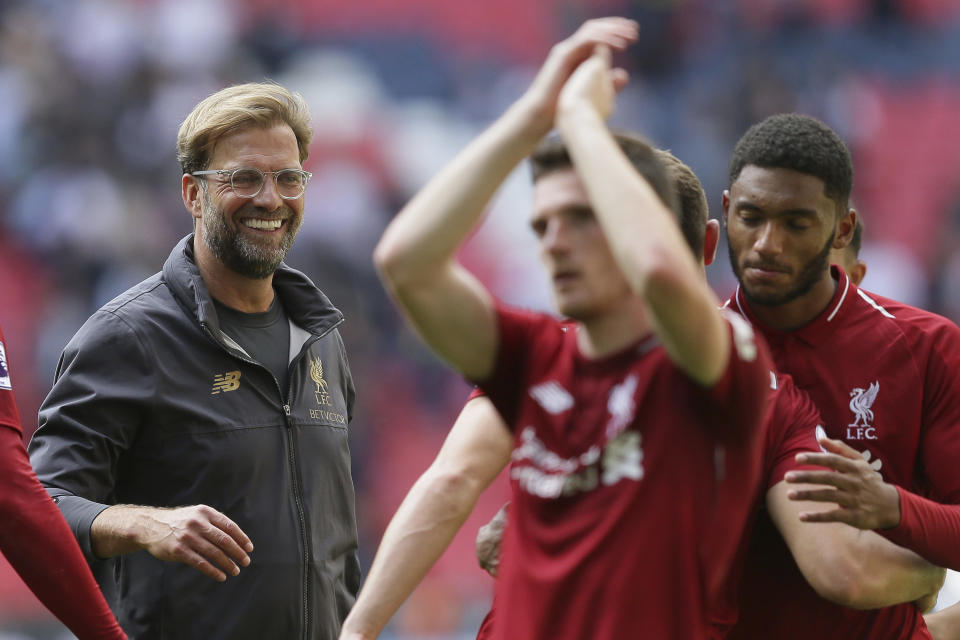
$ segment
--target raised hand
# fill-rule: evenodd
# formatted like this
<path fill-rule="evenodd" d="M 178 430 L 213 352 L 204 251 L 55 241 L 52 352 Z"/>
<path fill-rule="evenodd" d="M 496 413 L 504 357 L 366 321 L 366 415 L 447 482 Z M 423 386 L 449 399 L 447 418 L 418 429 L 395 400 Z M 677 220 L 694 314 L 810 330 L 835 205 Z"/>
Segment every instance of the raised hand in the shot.
<path fill-rule="evenodd" d="M 800 453 L 796 458 L 798 462 L 826 467 L 831 470 L 825 471 L 813 470 L 789 471 L 784 478 L 788 483 L 821 485 L 825 488 L 807 488 L 791 490 L 787 496 L 792 500 L 836 503 L 840 508 L 821 512 L 802 512 L 799 517 L 804 522 L 840 522 L 862 529 L 883 529 L 897 526 L 900 521 L 899 493 L 894 485 L 885 482 L 880 473 L 873 469 L 861 454 L 841 441 L 822 437 L 817 440 L 826 451 L 822 453 Z"/>
<path fill-rule="evenodd" d="M 628 76 L 625 70 L 611 68 L 611 49 L 605 45 L 598 45 L 591 56 L 576 69 L 562 89 L 558 101 L 558 112 L 563 113 L 572 113 L 581 108 L 593 109 L 602 119 L 607 119 L 613 111 L 617 92 L 628 82 Z"/>
<path fill-rule="evenodd" d="M 599 47 L 606 49 L 608 57 L 611 51 L 621 51 L 637 40 L 639 27 L 635 21 L 623 18 L 609 17 L 587 21 L 572 35 L 554 46 L 530 87 L 521 99 L 522 103 L 532 110 L 539 127 L 538 134 L 543 135 L 553 127 L 560 92 L 577 68 L 592 56 Z M 622 87 L 626 80 L 626 72 L 621 69 L 612 74 L 617 88 Z"/>

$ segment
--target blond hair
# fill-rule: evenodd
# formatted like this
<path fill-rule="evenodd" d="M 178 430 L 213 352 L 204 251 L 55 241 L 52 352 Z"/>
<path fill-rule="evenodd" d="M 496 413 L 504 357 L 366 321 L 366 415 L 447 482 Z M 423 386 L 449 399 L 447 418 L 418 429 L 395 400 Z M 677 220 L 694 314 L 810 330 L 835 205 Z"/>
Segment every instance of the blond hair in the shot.
<path fill-rule="evenodd" d="M 275 82 L 263 82 L 231 86 L 211 95 L 199 103 L 180 125 L 177 140 L 177 158 L 183 172 L 187 174 L 207 168 L 211 152 L 218 141 L 223 137 L 238 130 L 250 127 L 265 127 L 285 123 L 293 130 L 297 140 L 301 164 L 307 158 L 312 132 L 307 104 L 300 94 L 291 92 Z"/>

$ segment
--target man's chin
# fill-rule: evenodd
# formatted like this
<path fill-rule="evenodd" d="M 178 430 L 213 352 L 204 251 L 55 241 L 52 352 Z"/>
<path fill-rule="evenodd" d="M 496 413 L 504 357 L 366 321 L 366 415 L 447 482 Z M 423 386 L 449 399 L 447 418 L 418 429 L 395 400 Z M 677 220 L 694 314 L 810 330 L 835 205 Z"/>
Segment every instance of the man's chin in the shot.
<path fill-rule="evenodd" d="M 759 287 L 749 287 L 741 282 L 742 290 L 746 298 L 751 304 L 770 307 L 782 305 L 794 298 L 792 291 L 785 292 L 767 288 Z"/>

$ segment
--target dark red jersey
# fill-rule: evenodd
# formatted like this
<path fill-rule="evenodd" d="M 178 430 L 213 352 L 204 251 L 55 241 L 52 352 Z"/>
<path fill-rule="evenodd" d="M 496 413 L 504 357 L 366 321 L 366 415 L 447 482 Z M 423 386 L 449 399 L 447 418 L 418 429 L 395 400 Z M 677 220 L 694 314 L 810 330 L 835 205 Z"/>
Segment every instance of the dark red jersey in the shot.
<path fill-rule="evenodd" d="M 727 305 L 745 316 L 768 340 L 778 369 L 790 373 L 799 388 L 807 392 L 820 412 L 828 436 L 840 439 L 859 451 L 887 481 L 951 506 L 960 502 L 960 474 L 956 473 L 956 462 L 960 457 L 960 348 L 960 329 L 947 319 L 858 289 L 841 270 L 833 269 L 838 288 L 828 307 L 808 325 L 792 332 L 780 332 L 764 326 L 755 318 L 740 290 Z M 867 612 L 837 606 L 817 596 L 803 578 L 773 526 L 761 520 L 755 538 L 767 561 L 748 564 L 742 585 L 740 622 L 731 637 L 822 638 L 929 638 L 920 614 L 912 603 Z"/>
<path fill-rule="evenodd" d="M 499 308 L 500 351 L 493 375 L 481 385 L 516 436 L 510 471 L 513 496 L 496 587 L 492 637 L 568 640 L 629 638 L 688 639 L 706 637 L 708 590 L 723 580 L 742 532 L 761 474 L 758 451 L 763 441 L 763 419 L 771 376 L 765 349 L 739 317 L 729 317 L 732 349 L 727 370 L 712 388 L 701 387 L 675 366 L 653 335 L 612 356 L 590 361 L 579 354 L 575 328 L 543 315 Z M 720 504 L 740 515 L 721 517 Z M 744 464 L 727 464 L 729 458 Z"/>
<path fill-rule="evenodd" d="M 751 529 L 753 515 L 769 522 L 765 505 L 765 491 L 782 481 L 787 471 L 806 467 L 796 462 L 795 457 L 800 452 L 820 450 L 816 438 L 816 427 L 821 424 L 820 416 L 808 396 L 797 388 L 789 375 L 779 374 L 774 378 L 775 388 L 771 394 L 766 423 L 765 438 L 762 451 L 762 482 L 751 509 L 751 521 L 746 534 L 741 537 L 732 568 L 715 604 L 711 609 L 712 638 L 724 639 L 737 620 L 739 582 L 747 563 L 766 563 L 765 557 L 751 555 L 756 552 L 751 543 L 753 536 Z M 773 534 L 780 535 L 775 529 Z"/>

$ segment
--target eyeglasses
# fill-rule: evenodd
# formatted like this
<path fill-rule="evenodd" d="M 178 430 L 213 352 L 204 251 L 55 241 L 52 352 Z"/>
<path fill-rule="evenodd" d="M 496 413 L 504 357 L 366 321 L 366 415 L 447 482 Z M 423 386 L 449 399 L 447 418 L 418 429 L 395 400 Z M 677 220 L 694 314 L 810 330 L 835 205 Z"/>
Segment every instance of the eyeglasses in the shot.
<path fill-rule="evenodd" d="M 201 177 L 209 175 L 217 175 L 225 182 L 229 182 L 235 195 L 242 198 L 255 198 L 261 191 L 265 182 L 265 176 L 272 175 L 276 184 L 277 190 L 281 198 L 289 200 L 297 199 L 302 196 L 312 173 L 300 169 L 290 168 L 269 172 L 265 172 L 255 168 L 238 168 L 231 170 L 226 169 L 198 171 L 192 172 L 190 176 Z"/>

